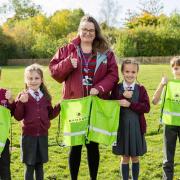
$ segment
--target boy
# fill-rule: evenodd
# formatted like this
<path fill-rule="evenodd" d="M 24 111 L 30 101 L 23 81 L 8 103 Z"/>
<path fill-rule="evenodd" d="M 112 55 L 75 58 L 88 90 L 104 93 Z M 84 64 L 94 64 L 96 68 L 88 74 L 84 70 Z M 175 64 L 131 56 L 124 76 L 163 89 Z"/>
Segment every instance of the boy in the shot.
<path fill-rule="evenodd" d="M 164 125 L 164 150 L 163 171 L 163 179 L 166 180 L 173 180 L 174 170 L 174 158 L 177 138 L 179 137 L 179 142 L 180 140 L 180 89 L 180 56 L 176 57 L 175 57 L 170 61 L 173 77 L 174 75 L 174 80 L 168 81 L 167 77 L 163 77 L 153 97 L 152 103 L 155 105 L 159 102 L 162 93 L 164 88 L 164 97 L 162 105 L 162 118 Z"/>
<path fill-rule="evenodd" d="M 0 88 L 0 127 L 0 179 L 5 180 L 9 180 L 11 179 L 10 168 L 10 157 L 9 146 L 10 142 L 8 138 L 9 132 L 11 115 L 13 112 L 14 106 L 14 102 L 10 91 L 6 90 L 7 89 Z M 2 71 L 0 67 L 0 80 L 1 78 L 1 71 Z"/>

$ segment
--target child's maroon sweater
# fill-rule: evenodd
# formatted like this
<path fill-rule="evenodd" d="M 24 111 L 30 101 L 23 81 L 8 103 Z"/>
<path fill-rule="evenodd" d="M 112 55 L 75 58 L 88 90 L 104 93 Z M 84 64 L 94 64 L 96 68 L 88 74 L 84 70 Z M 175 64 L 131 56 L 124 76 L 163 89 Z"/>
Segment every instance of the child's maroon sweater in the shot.
<path fill-rule="evenodd" d="M 150 110 L 150 106 L 149 99 L 146 89 L 142 86 L 137 84 L 139 89 L 139 101 L 137 102 L 131 102 L 131 103 L 129 107 L 132 111 L 134 111 L 139 114 L 139 120 L 141 129 L 141 133 L 143 134 L 146 133 L 146 122 L 145 118 L 144 113 L 148 113 Z M 121 94 L 120 93 L 119 89 L 119 85 L 118 83 L 114 89 L 113 89 L 111 97 L 112 99 L 116 99 L 118 100 L 123 99 L 127 99 Z"/>
<path fill-rule="evenodd" d="M 60 110 L 60 104 L 57 105 L 53 108 L 50 101 L 44 96 L 38 101 L 36 101 L 29 93 L 29 98 L 27 103 L 23 103 L 19 101 L 17 101 L 15 110 L 14 115 L 15 118 L 19 121 L 23 120 L 22 133 L 24 135 L 29 135 L 33 136 L 46 135 L 48 134 L 48 130 L 50 126 L 50 119 L 52 119 L 56 117 L 59 114 Z"/>

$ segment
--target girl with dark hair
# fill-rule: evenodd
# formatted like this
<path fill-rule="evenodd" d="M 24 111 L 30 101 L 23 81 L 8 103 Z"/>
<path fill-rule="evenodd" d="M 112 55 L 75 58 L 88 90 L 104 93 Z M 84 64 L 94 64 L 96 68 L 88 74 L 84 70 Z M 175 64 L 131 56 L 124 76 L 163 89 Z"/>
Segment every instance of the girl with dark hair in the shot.
<path fill-rule="evenodd" d="M 122 157 L 120 166 L 123 180 L 129 180 L 129 165 L 130 159 L 132 162 L 132 174 L 133 180 L 138 180 L 139 174 L 139 156 L 143 156 L 147 151 L 145 138 L 144 135 L 146 131 L 146 123 L 145 119 L 144 114 L 149 112 L 150 108 L 149 98 L 146 89 L 141 84 L 136 83 L 137 79 L 137 75 L 139 70 L 139 64 L 133 59 L 127 59 L 122 62 L 121 70 L 123 77 L 123 82 L 119 83 L 112 91 L 112 99 L 118 99 L 121 107 L 120 110 L 120 121 L 118 133 L 117 142 L 113 147 L 113 153 L 117 155 L 121 155 Z"/>
<path fill-rule="evenodd" d="M 97 95 L 103 99 L 109 99 L 109 94 L 113 87 L 118 81 L 118 68 L 115 59 L 114 53 L 110 50 L 107 42 L 101 33 L 101 30 L 97 22 L 93 17 L 89 16 L 84 16 L 81 20 L 78 30 L 78 35 L 72 42 L 58 50 L 52 59 L 49 65 L 50 70 L 53 78 L 60 83 L 63 83 L 63 99 L 70 99 L 81 98 L 90 95 Z M 89 168 L 91 180 L 96 180 L 98 171 L 99 161 L 99 152 L 98 143 L 91 142 L 88 144 L 86 144 Z M 80 163 L 81 159 L 81 155 L 82 145 L 70 147 L 69 162 L 70 172 L 72 180 L 77 180 Z"/>
<path fill-rule="evenodd" d="M 17 99 L 15 111 L 14 116 L 18 121 L 22 121 L 22 140 L 21 144 L 22 152 L 22 161 L 26 166 L 24 177 L 25 180 L 33 180 L 35 170 L 36 180 L 44 180 L 43 163 L 48 162 L 48 130 L 50 126 L 50 119 L 54 118 L 59 114 L 60 108 L 60 104 L 58 104 L 53 108 L 51 104 L 51 97 L 44 83 L 43 72 L 39 64 L 32 64 L 25 69 L 25 84 L 26 88 L 25 91 L 21 92 Z"/>

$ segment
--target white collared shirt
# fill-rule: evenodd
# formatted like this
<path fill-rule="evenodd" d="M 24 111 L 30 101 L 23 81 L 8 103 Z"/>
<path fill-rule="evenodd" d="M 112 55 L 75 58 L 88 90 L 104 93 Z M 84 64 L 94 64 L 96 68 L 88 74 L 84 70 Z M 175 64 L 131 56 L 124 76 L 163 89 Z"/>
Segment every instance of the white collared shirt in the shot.
<path fill-rule="evenodd" d="M 28 91 L 35 100 L 38 101 L 43 97 L 43 94 L 40 90 L 39 88 L 37 91 L 39 94 L 39 96 L 36 96 L 34 93 L 35 91 L 31 89 L 28 89 Z"/>
<path fill-rule="evenodd" d="M 129 90 L 129 87 L 132 91 L 133 89 L 134 91 L 135 83 L 134 81 L 131 85 L 128 85 L 124 80 L 123 82 L 123 86 L 124 90 Z"/>

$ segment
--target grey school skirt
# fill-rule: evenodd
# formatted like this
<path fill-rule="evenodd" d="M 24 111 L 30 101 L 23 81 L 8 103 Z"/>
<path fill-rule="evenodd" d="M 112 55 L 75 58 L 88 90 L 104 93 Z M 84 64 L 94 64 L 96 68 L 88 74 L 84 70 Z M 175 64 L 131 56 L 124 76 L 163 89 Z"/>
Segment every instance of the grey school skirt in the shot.
<path fill-rule="evenodd" d="M 30 165 L 35 165 L 37 163 L 46 163 L 48 160 L 48 136 L 22 136 L 21 149 L 21 158 L 23 163 Z"/>
<path fill-rule="evenodd" d="M 144 155 L 147 151 L 147 147 L 145 138 L 140 129 L 139 116 L 138 114 L 132 111 L 128 108 L 121 108 L 121 111 L 123 111 L 123 116 L 122 114 L 120 115 L 121 119 L 119 128 L 118 133 L 117 141 L 115 147 L 114 145 L 112 150 L 115 155 L 133 156 L 140 156 Z"/>

